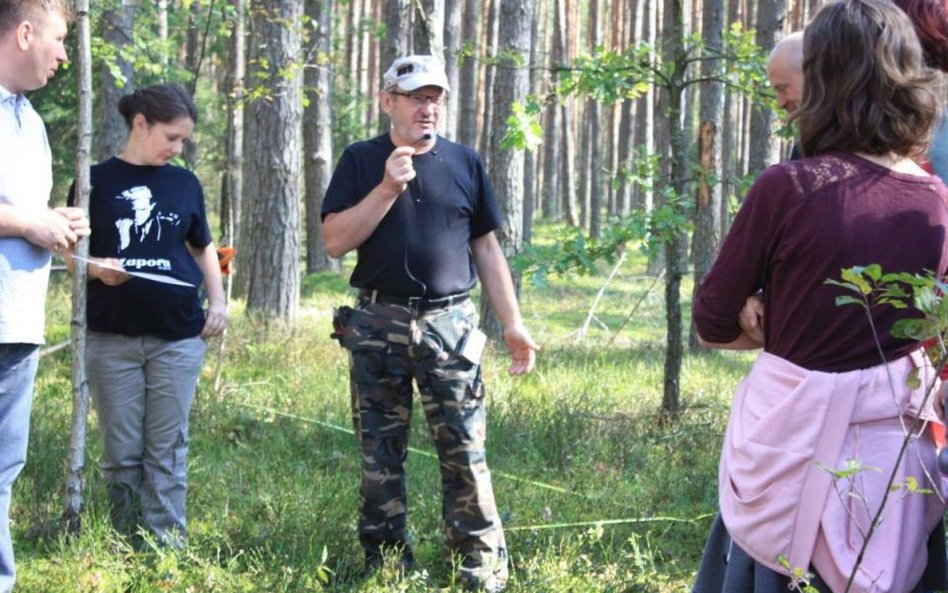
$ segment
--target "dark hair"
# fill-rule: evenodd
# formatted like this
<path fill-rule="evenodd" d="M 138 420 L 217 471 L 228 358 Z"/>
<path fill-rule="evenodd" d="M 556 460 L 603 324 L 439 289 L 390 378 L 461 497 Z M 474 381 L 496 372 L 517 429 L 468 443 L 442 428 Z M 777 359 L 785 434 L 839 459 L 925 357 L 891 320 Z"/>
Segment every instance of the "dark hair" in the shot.
<path fill-rule="evenodd" d="M 800 144 L 804 154 L 810 156 L 836 150 L 881 155 L 892 152 L 905 156 L 916 156 L 927 147 L 937 115 L 939 102 L 934 90 L 935 72 L 925 67 L 919 41 L 906 14 L 888 0 L 838 0 L 824 5 L 804 31 L 804 88 L 802 105 L 795 118 L 799 123 Z"/>
<path fill-rule="evenodd" d="M 72 4 L 67 0 L 0 0 L 0 33 L 5 33 L 13 29 L 26 20 L 33 20 L 34 27 L 41 27 L 45 22 L 46 14 L 54 12 L 59 14 L 69 23 L 73 17 Z"/>
<path fill-rule="evenodd" d="M 948 73 L 948 0 L 896 0 L 896 4 L 908 15 L 913 24 L 924 49 L 928 61 L 930 65 Z"/>
<path fill-rule="evenodd" d="M 192 98 L 183 87 L 177 84 L 159 84 L 139 89 L 128 95 L 122 96 L 118 103 L 118 110 L 124 118 L 127 125 L 130 129 L 135 115 L 141 114 L 149 124 L 158 123 L 169 123 L 180 117 L 187 117 L 197 124 L 197 110 Z"/>

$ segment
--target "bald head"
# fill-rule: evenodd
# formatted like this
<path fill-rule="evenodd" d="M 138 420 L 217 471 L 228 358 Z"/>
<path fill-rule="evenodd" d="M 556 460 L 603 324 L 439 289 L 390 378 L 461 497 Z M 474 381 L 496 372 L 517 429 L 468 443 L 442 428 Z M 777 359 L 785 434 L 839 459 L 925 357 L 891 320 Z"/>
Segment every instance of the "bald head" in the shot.
<path fill-rule="evenodd" d="M 791 112 L 799 108 L 802 101 L 802 97 L 804 81 L 803 72 L 803 32 L 793 32 L 778 42 L 771 53 L 767 65 L 767 73 L 772 89 L 776 92 L 778 106 L 786 111 Z"/>

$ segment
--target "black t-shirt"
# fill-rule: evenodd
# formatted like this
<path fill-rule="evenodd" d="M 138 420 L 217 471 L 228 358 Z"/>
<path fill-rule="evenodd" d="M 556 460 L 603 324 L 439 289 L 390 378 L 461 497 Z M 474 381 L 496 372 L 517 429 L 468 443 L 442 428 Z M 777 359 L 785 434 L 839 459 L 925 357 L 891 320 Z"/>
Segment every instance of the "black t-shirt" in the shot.
<path fill-rule="evenodd" d="M 474 286 L 476 275 L 469 242 L 499 228 L 501 219 L 491 185 L 479 155 L 470 148 L 438 137 L 435 148 L 412 159 L 416 176 L 370 236 L 358 249 L 357 263 L 349 282 L 352 286 L 405 296 L 436 298 L 469 290 Z M 355 205 L 382 181 L 386 161 L 395 147 L 387 133 L 372 139 L 351 145 L 344 151 L 334 172 L 322 205 L 322 216 L 347 209 Z"/>
<path fill-rule="evenodd" d="M 185 244 L 202 249 L 212 242 L 207 222 L 202 188 L 194 173 L 173 165 L 155 166 L 133 165 L 114 157 L 91 168 L 90 223 L 90 256 L 117 258 L 127 271 L 169 276 L 194 285 L 190 287 L 168 284 L 135 277 L 118 286 L 110 287 L 96 279 L 88 283 L 87 318 L 89 330 L 132 336 L 146 335 L 169 340 L 190 338 L 200 334 L 204 323 L 204 314 L 199 301 L 197 287 L 203 282 L 203 275 Z"/>

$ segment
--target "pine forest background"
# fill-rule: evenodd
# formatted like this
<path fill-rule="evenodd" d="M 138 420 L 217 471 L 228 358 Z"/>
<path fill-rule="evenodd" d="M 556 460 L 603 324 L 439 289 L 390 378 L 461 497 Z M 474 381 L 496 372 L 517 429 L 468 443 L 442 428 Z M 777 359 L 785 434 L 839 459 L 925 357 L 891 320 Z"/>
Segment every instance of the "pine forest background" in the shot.
<path fill-rule="evenodd" d="M 802 28 L 820 4 L 814 0 L 335 0 L 94 0 L 90 15 L 93 80 L 93 162 L 120 151 L 126 128 L 115 108 L 119 96 L 147 84 L 171 81 L 185 85 L 196 98 L 200 120 L 182 161 L 203 181 L 217 244 L 237 247 L 227 345 L 210 354 L 193 416 L 188 552 L 136 556 L 109 533 L 99 475 L 92 468 L 98 450 L 91 424 L 81 535 L 67 539 L 58 528 L 70 361 L 56 353 L 42 359 L 29 462 L 15 490 L 14 517 L 21 590 L 29 591 L 455 591 L 450 569 L 439 567 L 437 469 L 413 449 L 412 514 L 421 571 L 362 582 L 353 525 L 357 460 L 349 434 L 344 353 L 328 339 L 330 308 L 352 298 L 346 282 L 353 258 L 328 259 L 321 243 L 319 203 L 343 147 L 387 129 L 376 99 L 382 73 L 396 56 L 428 52 L 444 58 L 452 90 L 445 113 L 444 136 L 477 148 L 486 162 L 504 217 L 499 238 L 514 267 L 528 325 L 544 346 L 536 374 L 517 382 L 503 375 L 503 355 L 489 356 L 484 370 L 491 396 L 491 464 L 515 565 L 511 591 L 680 591 L 690 584 L 715 504 L 715 464 L 730 393 L 749 360 L 745 355 L 698 355 L 687 312 L 695 282 L 710 266 L 743 193 L 761 169 L 787 156 L 792 131 L 784 126 L 766 83 L 765 55 L 782 35 Z M 54 153 L 54 203 L 61 204 L 76 173 L 79 95 L 75 62 L 29 98 L 46 121 Z M 69 335 L 67 279 L 56 275 L 51 293 L 47 339 L 53 344 Z M 423 422 L 413 429 L 413 445 L 428 447 Z M 496 337 L 497 321 L 482 305 L 482 324 Z"/>
<path fill-rule="evenodd" d="M 94 115 L 93 161 L 120 151 L 126 130 L 115 106 L 120 95 L 147 84 L 176 80 L 193 91 L 201 120 L 184 158 L 204 182 L 210 210 L 218 214 L 218 244 L 238 247 L 235 288 L 249 312 L 293 326 L 298 313 L 302 275 L 340 268 L 324 253 L 318 210 L 336 159 L 346 144 L 377 134 L 387 127 L 376 100 L 382 72 L 397 55 L 429 52 L 445 59 L 452 89 L 445 115 L 444 136 L 478 148 L 486 161 L 504 216 L 500 240 L 518 271 L 541 283 L 548 273 L 572 274 L 592 271 L 602 260 L 611 264 L 632 244 L 649 251 L 649 274 L 663 274 L 668 337 L 663 408 L 674 413 L 680 404 L 678 381 L 685 344 L 697 347 L 681 320 L 681 282 L 687 273 L 699 278 L 708 269 L 745 187 L 765 166 L 782 158 L 790 132 L 782 127 L 764 76 L 764 58 L 778 38 L 802 27 L 818 5 L 817 1 L 675 0 L 393 0 L 389 1 L 217 0 L 97 0 L 91 8 Z M 32 96 L 55 141 L 56 201 L 61 201 L 75 172 L 76 82 L 68 70 Z M 552 224 L 556 230 L 544 245 L 533 240 L 536 224 Z M 483 326 L 495 337 L 500 330 L 488 307 L 482 306 Z"/>

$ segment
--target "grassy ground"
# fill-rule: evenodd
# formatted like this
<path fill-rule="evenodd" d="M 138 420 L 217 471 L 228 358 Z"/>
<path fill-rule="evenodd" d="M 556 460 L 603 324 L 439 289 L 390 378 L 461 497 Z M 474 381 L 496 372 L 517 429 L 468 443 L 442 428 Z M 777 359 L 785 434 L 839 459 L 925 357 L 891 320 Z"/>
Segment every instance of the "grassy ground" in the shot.
<path fill-rule="evenodd" d="M 305 278 L 301 320 L 295 332 L 281 332 L 252 325 L 234 302 L 220 386 L 214 390 L 216 345 L 211 345 L 192 418 L 189 476 L 189 547 L 183 552 L 133 552 L 108 529 L 94 413 L 90 416 L 86 501 L 82 535 L 69 539 L 59 532 L 71 399 L 68 350 L 43 358 L 37 385 L 29 462 L 14 490 L 13 527 L 17 546 L 20 593 L 83 592 L 382 592 L 458 591 L 440 537 L 439 474 L 422 414 L 416 409 L 408 468 L 411 534 L 418 558 L 415 571 L 403 578 L 390 569 L 368 580 L 360 578 L 361 556 L 355 536 L 358 460 L 349 421 L 345 352 L 329 339 L 331 307 L 352 298 L 343 279 L 329 275 Z M 511 592 L 662 592 L 685 590 L 692 579 L 715 505 L 717 456 L 732 389 L 751 359 L 746 355 L 693 355 L 685 360 L 681 391 L 687 410 L 678 424 L 664 426 L 658 419 L 664 351 L 663 287 L 645 276 L 642 261 L 629 261 L 610 284 L 584 339 L 577 333 L 605 276 L 555 280 L 544 288 L 525 287 L 522 301 L 528 324 L 543 348 L 535 374 L 519 380 L 507 377 L 504 353 L 493 351 L 484 366 L 489 402 L 489 459 L 512 558 Z M 50 296 L 50 342 L 66 337 L 68 298 L 64 278 L 55 280 Z M 638 301 L 642 304 L 617 334 Z"/>

